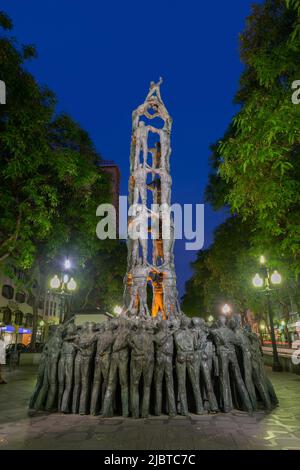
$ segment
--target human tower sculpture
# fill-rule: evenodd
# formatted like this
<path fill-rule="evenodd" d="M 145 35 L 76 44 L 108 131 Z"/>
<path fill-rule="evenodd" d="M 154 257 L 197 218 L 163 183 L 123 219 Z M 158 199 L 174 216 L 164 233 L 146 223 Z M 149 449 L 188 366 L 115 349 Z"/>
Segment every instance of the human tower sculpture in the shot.
<path fill-rule="evenodd" d="M 124 280 L 124 305 L 120 315 L 99 324 L 89 322 L 77 327 L 72 318 L 58 327 L 46 344 L 41 356 L 36 385 L 28 407 L 35 412 L 39 411 L 101 415 L 107 417 L 117 414 L 124 417 L 145 418 L 152 414 L 186 415 L 190 412 L 201 414 L 206 413 L 229 412 L 236 407 L 250 413 L 260 408 L 270 410 L 278 404 L 275 392 L 264 368 L 259 339 L 248 324 L 242 325 L 240 315 L 234 315 L 230 318 L 222 315 L 212 324 L 207 324 L 199 315 L 189 319 L 181 310 L 178 299 L 174 261 L 174 223 L 170 210 L 172 180 L 170 174 L 171 136 L 172 120 L 162 100 L 160 92 L 161 78 L 157 83 L 151 82 L 149 92 L 144 102 L 132 113 L 132 132 L 130 160 L 129 199 L 131 208 L 128 224 L 128 251 L 127 270 Z M 148 286 L 152 287 L 152 304 L 147 297 Z"/>
<path fill-rule="evenodd" d="M 170 172 L 171 138 L 172 120 L 162 100 L 160 90 L 162 79 L 157 83 L 151 82 L 149 92 L 144 102 L 132 112 L 132 132 L 130 158 L 129 201 L 131 207 L 128 222 L 128 255 L 127 272 L 125 277 L 124 310 L 130 316 L 137 316 L 142 318 L 159 316 L 164 319 L 176 318 L 180 314 L 174 260 L 174 221 L 170 209 L 172 180 Z M 147 297 L 147 285 L 152 289 L 152 303 L 150 307 Z M 152 122 L 156 123 L 155 127 Z"/>

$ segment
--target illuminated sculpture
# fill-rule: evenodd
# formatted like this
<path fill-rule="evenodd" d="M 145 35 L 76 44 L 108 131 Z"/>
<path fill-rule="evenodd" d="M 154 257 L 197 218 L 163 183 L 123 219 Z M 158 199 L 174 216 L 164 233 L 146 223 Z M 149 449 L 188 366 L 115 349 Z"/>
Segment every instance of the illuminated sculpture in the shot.
<path fill-rule="evenodd" d="M 164 318 L 171 318 L 180 315 L 173 254 L 174 240 L 174 225 L 173 218 L 170 212 L 172 178 L 170 174 L 170 165 L 169 160 L 171 152 L 170 141 L 172 120 L 161 98 L 160 89 L 162 82 L 161 77 L 158 83 L 151 82 L 149 92 L 143 104 L 133 111 L 132 118 L 133 123 L 130 155 L 131 165 L 131 174 L 129 180 L 129 201 L 135 206 L 133 210 L 134 214 L 129 217 L 128 224 L 128 230 L 129 238 L 128 243 L 127 290 L 125 286 L 124 310 L 129 316 L 133 314 L 143 317 L 148 314 L 147 293 L 147 283 L 152 287 L 153 295 L 151 310 L 152 318 L 161 312 Z M 158 127 L 145 123 L 155 119 L 162 126 Z M 153 136 L 156 140 L 154 147 L 148 143 Z M 147 258 L 152 252 L 152 264 Z M 132 232 L 141 234 L 132 238 Z M 154 204 L 157 211 L 151 210 Z M 129 303 L 128 298 L 129 291 L 131 298 Z M 147 246 L 152 243 L 151 249 Z"/>
<path fill-rule="evenodd" d="M 72 319 L 57 328 L 46 344 L 42 355 L 35 388 L 29 404 L 31 410 L 60 411 L 64 413 L 97 414 L 107 418 L 116 414 L 137 418 L 165 412 L 172 416 L 179 414 L 228 412 L 235 407 L 250 412 L 257 408 L 270 409 L 278 404 L 276 394 L 265 372 L 258 337 L 248 328 L 243 328 L 239 318 L 230 318 L 230 308 L 226 304 L 218 323 L 208 326 L 203 319 L 195 317 L 191 320 L 182 313 L 179 305 L 174 260 L 175 225 L 170 210 L 172 179 L 170 174 L 171 136 L 172 120 L 165 107 L 160 94 L 161 78 L 158 83 L 151 82 L 150 89 L 145 101 L 132 113 L 132 135 L 130 157 L 128 240 L 127 272 L 124 277 L 123 307 L 118 307 L 104 325 L 88 322 L 82 326 L 70 325 Z"/>

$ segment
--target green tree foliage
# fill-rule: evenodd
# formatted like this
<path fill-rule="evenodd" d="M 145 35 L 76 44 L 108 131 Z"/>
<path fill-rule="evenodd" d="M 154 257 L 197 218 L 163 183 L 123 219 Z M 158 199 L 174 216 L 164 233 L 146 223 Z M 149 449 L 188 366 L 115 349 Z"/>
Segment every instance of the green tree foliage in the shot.
<path fill-rule="evenodd" d="M 1 214 L 0 241 L 1 239 L 0 258 L 2 262 L 13 253 L 18 257 L 22 257 L 23 267 L 29 267 L 32 262 L 35 249 L 31 237 L 35 235 L 42 240 L 49 232 L 51 216 L 57 204 L 57 196 L 55 192 L 43 179 L 38 170 L 48 158 L 50 150 L 47 140 L 47 128 L 54 111 L 55 100 L 53 94 L 48 90 L 39 88 L 32 76 L 23 69 L 24 58 L 23 52 L 18 50 L 13 39 L 1 35 L 0 40 L 0 61 L 1 79 L 5 81 L 7 92 L 7 104 L 0 107 L 0 130 Z"/>
<path fill-rule="evenodd" d="M 208 178 L 208 183 L 205 189 L 205 200 L 210 203 L 215 210 L 218 210 L 222 208 L 227 205 L 226 198 L 228 195 L 230 184 L 220 176 L 220 167 L 223 162 L 223 158 L 220 149 L 220 145 L 218 143 L 211 145 L 210 150 L 211 150 L 210 163 L 211 171 Z M 232 134 L 232 126 L 230 126 L 225 135 L 229 140 Z"/>
<path fill-rule="evenodd" d="M 258 270 L 257 260 L 261 252 L 265 254 L 270 265 L 283 274 L 283 287 L 274 295 L 283 315 L 287 319 L 291 304 L 299 306 L 299 293 L 298 278 L 300 270 L 300 106 L 292 103 L 292 83 L 300 78 L 300 1 L 266 0 L 261 4 L 255 4 L 246 22 L 246 27 L 240 38 L 240 54 L 244 67 L 235 101 L 240 107 L 221 140 L 211 147 L 211 173 L 206 191 L 206 198 L 216 210 L 227 205 L 234 216 L 216 229 L 214 242 L 208 250 L 201 252 L 193 266 L 195 274 L 187 284 L 187 291 L 182 304 L 195 315 L 198 305 L 205 313 L 215 311 L 222 300 L 230 301 L 241 314 L 249 307 L 259 315 L 264 309 L 264 305 L 253 292 L 250 282 L 254 272 Z"/>
<path fill-rule="evenodd" d="M 20 53 L 13 39 L 3 36 L 0 40 L 0 62 L 1 78 L 5 81 L 7 89 L 7 104 L 0 107 L 1 208 L 1 261 L 13 255 L 23 268 L 29 268 L 33 264 L 39 243 L 49 242 L 50 248 L 54 248 L 78 234 L 78 243 L 83 240 L 81 236 L 84 232 L 86 240 L 82 249 L 91 249 L 90 243 L 95 245 L 96 207 L 102 202 L 108 202 L 110 198 L 108 177 L 100 172 L 97 162 L 99 158 L 87 134 L 67 115 L 55 115 L 55 98 L 52 92 L 39 86 L 32 76 L 24 68 L 25 55 L 28 58 L 28 48 L 24 46 Z"/>
<path fill-rule="evenodd" d="M 265 296 L 255 290 L 252 284 L 252 277 L 261 270 L 258 262 L 259 256 L 252 244 L 252 225 L 248 222 L 242 221 L 241 217 L 235 216 L 228 219 L 215 230 L 213 243 L 209 249 L 200 251 L 193 265 L 193 276 L 186 284 L 186 292 L 182 303 L 183 309 L 187 314 L 192 316 L 196 315 L 206 318 L 210 315 L 214 316 L 221 311 L 222 305 L 229 303 L 235 312 L 240 313 L 244 318 L 249 309 L 253 312 L 258 320 L 267 318 L 267 308 Z M 278 314 L 288 320 L 291 303 L 296 307 L 300 305 L 300 300 L 296 282 L 288 262 L 278 262 L 277 258 L 273 256 L 271 252 L 265 252 L 271 271 L 276 268 L 282 274 L 283 284 L 273 295 L 274 305 Z"/>
<path fill-rule="evenodd" d="M 217 313 L 225 303 L 229 303 L 233 305 L 235 310 L 243 315 L 250 306 L 258 312 L 261 305 L 257 304 L 251 283 L 251 279 L 257 269 L 257 265 L 254 258 L 249 256 L 250 244 L 250 229 L 248 224 L 242 222 L 239 217 L 232 217 L 219 226 L 215 231 L 214 236 L 214 242 L 210 248 L 199 252 L 197 260 L 193 264 L 194 274 L 191 280 L 187 283 L 186 290 L 186 294 L 184 299 L 183 308 L 188 307 L 187 312 L 196 314 L 193 305 L 189 306 L 186 302 L 192 302 L 192 299 L 200 300 L 198 313 L 204 316 Z M 195 298 L 193 291 L 197 293 Z"/>
<path fill-rule="evenodd" d="M 186 315 L 193 316 L 199 316 L 204 318 L 210 310 L 206 297 L 206 282 L 210 276 L 210 272 L 207 266 L 206 261 L 208 254 L 208 250 L 202 250 L 197 253 L 197 258 L 191 265 L 194 272 L 192 277 L 186 282 L 185 289 L 185 293 L 182 299 L 182 308 Z"/>
<path fill-rule="evenodd" d="M 127 255 L 127 248 L 125 243 L 118 240 L 111 240 L 109 249 L 97 253 L 94 258 L 89 260 L 79 274 L 79 281 L 81 288 L 77 295 L 76 302 L 79 310 L 95 311 L 96 307 L 102 313 L 108 312 L 112 313 L 115 306 L 122 306 L 123 302 L 123 278 L 126 271 Z"/>
<path fill-rule="evenodd" d="M 224 202 L 229 204 L 232 212 L 252 221 L 256 228 L 253 242 L 259 245 L 272 244 L 273 250 L 279 258 L 283 257 L 292 258 L 295 275 L 300 271 L 299 243 L 300 235 L 300 106 L 292 103 L 292 82 L 300 78 L 300 55 L 299 2 L 287 2 L 283 0 L 267 0 L 261 5 L 254 5 L 252 13 L 247 21 L 246 28 L 240 38 L 241 50 L 241 58 L 246 66 L 240 81 L 240 88 L 235 99 L 242 107 L 232 122 L 229 134 L 225 135 L 218 148 L 219 161 L 218 172 L 219 178 L 228 185 L 224 195 Z"/>
<path fill-rule="evenodd" d="M 83 277 L 88 285 L 97 283 L 97 269 L 100 269 L 102 276 L 102 291 L 109 280 L 108 293 L 117 291 L 122 292 L 122 281 L 118 282 L 120 277 L 113 278 L 113 272 L 120 266 L 124 269 L 121 256 L 115 254 L 121 250 L 119 241 L 101 241 L 97 239 L 95 230 L 97 225 L 96 210 L 99 204 L 111 202 L 111 186 L 110 177 L 101 171 L 99 164 L 101 158 L 97 153 L 87 133 L 66 114 L 56 115 L 56 100 L 54 94 L 45 87 L 41 87 L 26 69 L 26 61 L 36 56 L 34 46 L 20 46 L 6 31 L 0 37 L 0 79 L 6 83 L 7 94 L 6 105 L 0 105 L 0 177 L 1 183 L 0 194 L 1 200 L 0 255 L 1 269 L 8 269 L 12 265 L 22 268 L 27 274 L 26 288 L 29 293 L 33 293 L 33 285 L 39 285 L 35 289 L 33 339 L 34 344 L 37 325 L 38 305 L 52 269 L 55 264 L 53 260 L 71 253 L 76 260 L 79 272 L 84 272 L 85 267 L 94 267 L 88 272 Z M 0 27 L 5 31 L 12 30 L 12 21 L 2 12 L 0 18 Z M 103 263 L 97 267 L 96 263 L 102 259 Z M 81 284 L 84 290 L 85 282 Z"/>

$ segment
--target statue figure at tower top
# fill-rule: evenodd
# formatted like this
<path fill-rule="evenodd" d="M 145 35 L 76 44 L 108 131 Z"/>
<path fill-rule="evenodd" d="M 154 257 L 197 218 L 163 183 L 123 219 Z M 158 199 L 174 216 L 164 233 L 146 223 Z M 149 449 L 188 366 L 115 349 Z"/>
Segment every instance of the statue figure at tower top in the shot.
<path fill-rule="evenodd" d="M 153 80 L 150 83 L 149 91 L 144 102 L 135 109 L 132 114 L 132 122 L 133 132 L 137 129 L 139 122 L 139 118 L 144 115 L 146 118 L 151 120 L 158 117 L 164 120 L 165 124 L 164 129 L 170 132 L 172 124 L 172 119 L 167 110 L 161 97 L 160 87 L 163 82 L 162 76 L 156 84 Z M 152 109 L 152 113 L 148 111 Z"/>
<path fill-rule="evenodd" d="M 156 96 L 159 101 L 163 104 L 163 103 L 160 92 L 160 86 L 163 82 L 163 78 L 161 77 L 160 77 L 158 82 L 156 83 L 153 81 L 150 82 L 150 86 L 148 95 L 147 96 L 145 101 L 148 101 L 152 98 L 150 97 Z"/>

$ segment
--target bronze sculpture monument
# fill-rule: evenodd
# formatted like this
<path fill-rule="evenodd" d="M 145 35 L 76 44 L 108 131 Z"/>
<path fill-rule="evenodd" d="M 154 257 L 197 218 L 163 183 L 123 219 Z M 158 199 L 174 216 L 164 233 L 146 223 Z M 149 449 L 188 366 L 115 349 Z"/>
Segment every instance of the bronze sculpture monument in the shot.
<path fill-rule="evenodd" d="M 70 320 L 65 324 L 59 326 L 47 342 L 41 357 L 36 385 L 29 404 L 30 410 L 58 411 L 65 413 L 91 414 L 106 417 L 116 415 L 137 418 L 166 413 L 173 417 L 177 414 L 229 412 L 235 407 L 250 413 L 259 408 L 269 410 L 278 404 L 275 392 L 265 372 L 258 338 L 248 325 L 242 326 L 240 318 L 236 316 L 229 319 L 221 315 L 218 324 L 210 327 L 199 317 L 187 318 L 181 310 L 178 297 L 174 259 L 174 221 L 170 211 L 172 179 L 170 173 L 171 137 L 172 120 L 161 98 L 160 87 L 162 83 L 162 79 L 157 83 L 151 82 L 149 92 L 145 100 L 132 114 L 132 134 L 130 154 L 129 200 L 134 206 L 127 223 L 129 232 L 127 270 L 124 280 L 124 300 L 121 314 L 99 326 L 89 322 L 79 328 Z M 152 287 L 152 302 L 148 298 L 148 287 Z M 154 146 L 149 144 L 149 138 L 156 139 Z M 151 124 L 155 121 L 158 127 Z"/>

